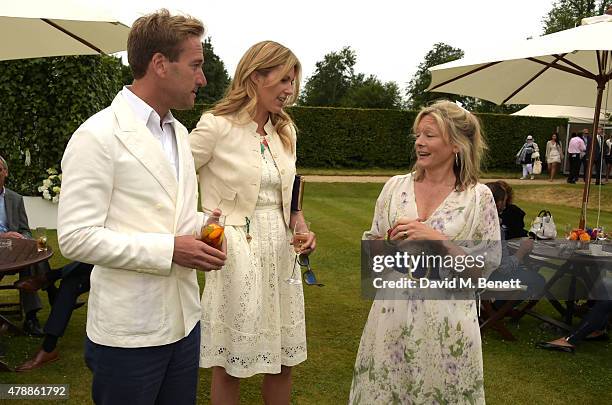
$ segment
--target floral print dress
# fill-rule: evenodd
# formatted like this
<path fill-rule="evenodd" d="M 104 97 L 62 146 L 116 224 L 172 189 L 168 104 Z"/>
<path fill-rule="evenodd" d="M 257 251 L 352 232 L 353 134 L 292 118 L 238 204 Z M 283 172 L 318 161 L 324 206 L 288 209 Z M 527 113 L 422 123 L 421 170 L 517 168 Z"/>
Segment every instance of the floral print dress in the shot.
<path fill-rule="evenodd" d="M 400 300 L 374 300 L 363 332 L 355 365 L 349 404 L 484 404 L 483 368 L 480 333 L 475 300 L 438 300 L 404 299 Z M 490 274 L 499 264 L 501 253 L 499 248 L 500 232 L 497 210 L 490 190 L 481 183 L 462 192 L 452 191 L 425 223 L 455 241 L 474 241 L 471 246 L 463 248 L 468 252 L 473 248 L 486 248 L 488 253 L 483 276 Z M 376 239 L 385 234 L 399 217 L 417 218 L 413 174 L 392 177 L 385 185 L 377 201 L 371 230 L 364 233 L 364 239 Z"/>

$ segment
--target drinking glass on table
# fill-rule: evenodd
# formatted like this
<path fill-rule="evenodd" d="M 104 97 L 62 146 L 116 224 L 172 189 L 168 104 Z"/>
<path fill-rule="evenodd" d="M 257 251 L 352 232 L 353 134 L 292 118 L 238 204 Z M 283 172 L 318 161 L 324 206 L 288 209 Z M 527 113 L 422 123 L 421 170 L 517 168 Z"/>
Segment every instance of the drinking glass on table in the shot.
<path fill-rule="evenodd" d="M 311 223 L 304 221 L 298 221 L 294 224 L 293 235 L 293 246 L 296 256 L 294 261 L 293 270 L 291 276 L 285 281 L 289 284 L 301 284 L 300 272 L 299 270 L 296 278 L 296 268 L 300 269 L 299 268 L 298 257 L 302 250 L 303 243 L 307 241 L 309 237 L 310 232 L 309 228 Z"/>
<path fill-rule="evenodd" d="M 220 250 L 222 246 L 224 238 L 224 228 L 226 216 L 221 214 L 217 211 L 204 210 L 204 220 L 200 235 L 202 241 L 210 246 Z"/>
<path fill-rule="evenodd" d="M 39 227 L 35 229 L 34 234 L 34 238 L 37 244 L 37 248 L 38 252 L 47 251 L 48 248 L 47 243 L 47 232 L 46 228 L 42 227 Z"/>
<path fill-rule="evenodd" d="M 602 241 L 606 240 L 606 237 L 605 230 L 604 226 L 600 226 L 598 229 L 597 238 L 597 240 Z"/>

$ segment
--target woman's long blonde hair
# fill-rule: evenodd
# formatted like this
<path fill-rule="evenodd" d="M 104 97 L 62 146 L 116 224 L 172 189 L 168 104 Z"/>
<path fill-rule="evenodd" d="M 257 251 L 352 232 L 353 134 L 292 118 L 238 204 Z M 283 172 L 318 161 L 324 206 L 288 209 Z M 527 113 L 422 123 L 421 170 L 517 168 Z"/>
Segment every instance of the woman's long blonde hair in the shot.
<path fill-rule="evenodd" d="M 429 106 L 422 108 L 415 120 L 413 128 L 415 134 L 420 121 L 426 116 L 432 117 L 440 129 L 447 142 L 457 147 L 459 151 L 456 155 L 453 168 L 456 178 L 455 187 L 456 191 L 462 191 L 469 187 L 477 184 L 479 179 L 481 163 L 487 147 L 482 135 L 480 121 L 475 115 L 447 100 L 440 100 Z M 415 179 L 418 181 L 423 179 L 424 171 L 415 164 L 414 170 L 416 174 Z"/>
<path fill-rule="evenodd" d="M 299 94 L 301 74 L 301 64 L 297 58 L 290 49 L 274 41 L 262 41 L 250 47 L 240 60 L 232 81 L 223 99 L 214 106 L 211 111 L 213 115 L 228 115 L 236 113 L 246 112 L 251 119 L 255 118 L 257 103 L 257 87 L 251 76 L 253 72 L 266 76 L 277 67 L 282 66 L 283 68 L 277 80 L 282 80 L 293 68 L 295 72 L 294 93 L 287 101 L 288 106 L 296 101 Z M 292 145 L 290 134 L 294 125 L 292 118 L 282 109 L 280 113 L 271 113 L 270 118 L 285 148 L 291 151 Z M 275 82 L 268 85 L 275 85 Z"/>

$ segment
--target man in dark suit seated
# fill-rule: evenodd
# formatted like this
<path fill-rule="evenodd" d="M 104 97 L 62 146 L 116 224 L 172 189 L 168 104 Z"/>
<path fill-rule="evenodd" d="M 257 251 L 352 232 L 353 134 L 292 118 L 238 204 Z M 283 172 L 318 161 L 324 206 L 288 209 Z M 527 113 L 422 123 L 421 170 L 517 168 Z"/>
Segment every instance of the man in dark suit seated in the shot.
<path fill-rule="evenodd" d="M 45 335 L 41 348 L 26 362 L 16 367 L 15 371 L 20 372 L 29 371 L 59 359 L 57 347 L 57 342 L 63 335 L 68 325 L 74 308 L 78 308 L 77 301 L 78 296 L 90 290 L 90 275 L 94 265 L 74 261 L 60 270 L 53 270 L 42 277 L 35 277 L 24 281 L 27 289 L 34 290 L 45 286 L 52 287 L 55 280 L 61 278 L 62 280 L 55 296 L 51 311 L 44 328 Z"/>
<path fill-rule="evenodd" d="M 28 220 L 22 196 L 5 187 L 5 183 L 9 173 L 8 165 L 4 158 L 0 157 L 0 237 L 5 238 L 32 238 L 28 224 Z M 41 327 L 36 314 L 42 307 L 40 299 L 37 293 L 26 292 L 20 290 L 20 299 L 25 315 L 25 319 L 23 327 L 24 331 L 33 336 L 42 336 L 43 334 Z M 47 261 L 23 269 L 19 274 L 20 279 L 39 274 L 43 274 L 50 269 Z"/>

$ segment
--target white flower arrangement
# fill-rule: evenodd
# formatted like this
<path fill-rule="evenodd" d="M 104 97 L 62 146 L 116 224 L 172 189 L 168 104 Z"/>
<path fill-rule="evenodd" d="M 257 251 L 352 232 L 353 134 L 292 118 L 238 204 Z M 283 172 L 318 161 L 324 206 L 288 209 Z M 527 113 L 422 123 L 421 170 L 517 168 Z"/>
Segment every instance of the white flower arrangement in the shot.
<path fill-rule="evenodd" d="M 38 188 L 38 192 L 41 193 L 43 198 L 52 202 L 53 203 L 58 203 L 61 190 L 61 183 L 62 175 L 58 173 L 56 169 L 50 168 L 46 170 L 48 177 L 42 181 L 42 184 Z"/>

